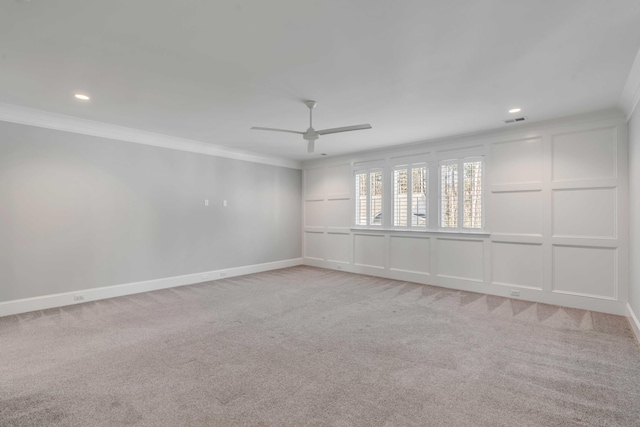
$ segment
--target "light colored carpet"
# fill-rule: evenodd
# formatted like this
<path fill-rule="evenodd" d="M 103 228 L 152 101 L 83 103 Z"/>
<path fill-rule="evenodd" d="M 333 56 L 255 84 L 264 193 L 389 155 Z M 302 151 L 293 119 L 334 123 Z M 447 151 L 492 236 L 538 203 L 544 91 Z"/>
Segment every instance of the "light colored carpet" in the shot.
<path fill-rule="evenodd" d="M 640 349 L 625 318 L 614 316 L 309 267 L 298 267 L 3 318 L 0 319 L 0 426 L 271 426 L 570 426 L 640 426 Z"/>

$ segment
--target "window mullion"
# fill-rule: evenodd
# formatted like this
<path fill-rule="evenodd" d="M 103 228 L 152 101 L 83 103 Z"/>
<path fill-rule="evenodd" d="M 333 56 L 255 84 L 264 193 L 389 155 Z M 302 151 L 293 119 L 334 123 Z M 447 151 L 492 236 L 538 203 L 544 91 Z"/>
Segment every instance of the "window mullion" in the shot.
<path fill-rule="evenodd" d="M 458 229 L 464 229 L 464 178 L 465 174 L 464 165 L 464 160 L 459 160 L 458 165 L 458 201 Z"/>
<path fill-rule="evenodd" d="M 413 188 L 413 181 L 412 183 L 413 175 L 413 169 L 410 164 L 407 169 L 407 228 L 412 228 L 413 224 L 413 212 L 412 208 Z"/>
<path fill-rule="evenodd" d="M 366 175 L 367 191 L 367 204 L 366 209 L 367 219 L 366 223 L 367 227 L 372 225 L 371 216 L 371 206 L 372 202 L 371 193 L 372 193 L 371 189 L 371 173 L 369 170 Z"/>

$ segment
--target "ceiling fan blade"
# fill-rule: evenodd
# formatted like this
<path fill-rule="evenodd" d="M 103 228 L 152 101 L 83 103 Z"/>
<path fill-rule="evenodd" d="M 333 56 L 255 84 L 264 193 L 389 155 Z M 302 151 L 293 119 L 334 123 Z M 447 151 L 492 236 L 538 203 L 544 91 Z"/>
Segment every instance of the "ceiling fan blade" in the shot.
<path fill-rule="evenodd" d="M 314 145 L 315 141 L 313 140 L 309 140 L 308 142 L 307 153 L 309 154 L 314 153 Z"/>
<path fill-rule="evenodd" d="M 343 127 L 326 129 L 317 131 L 317 134 L 322 135 L 331 134 L 335 133 L 351 131 L 360 130 L 370 129 L 372 128 L 370 124 L 363 124 L 359 125 L 356 125 Z"/>
<path fill-rule="evenodd" d="M 304 135 L 304 132 L 290 130 L 273 128 L 259 127 L 253 127 L 250 129 L 255 130 L 273 131 L 280 132 L 285 132 L 299 134 Z"/>

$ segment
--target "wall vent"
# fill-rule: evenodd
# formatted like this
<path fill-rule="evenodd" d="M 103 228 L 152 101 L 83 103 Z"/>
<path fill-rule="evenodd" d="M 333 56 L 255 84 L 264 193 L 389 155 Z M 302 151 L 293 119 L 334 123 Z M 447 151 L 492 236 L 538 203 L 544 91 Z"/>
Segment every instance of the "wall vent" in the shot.
<path fill-rule="evenodd" d="M 513 123 L 522 122 L 528 119 L 527 118 L 526 116 L 525 116 L 521 116 L 523 117 L 519 117 L 512 119 L 504 120 L 504 123 L 509 124 Z"/>

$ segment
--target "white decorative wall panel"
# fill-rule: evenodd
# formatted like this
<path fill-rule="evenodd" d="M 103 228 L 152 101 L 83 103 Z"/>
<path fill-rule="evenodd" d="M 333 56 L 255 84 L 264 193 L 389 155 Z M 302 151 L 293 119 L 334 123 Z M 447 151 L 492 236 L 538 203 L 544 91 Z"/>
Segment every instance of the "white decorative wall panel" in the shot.
<path fill-rule="evenodd" d="M 542 245 L 534 244 L 510 243 L 492 243 L 492 282 L 496 284 L 532 288 L 541 290 L 543 287 L 543 252 Z"/>
<path fill-rule="evenodd" d="M 326 203 L 321 200 L 317 201 L 305 201 L 305 210 L 304 208 L 305 218 L 304 225 L 307 227 L 320 227 L 324 226 L 325 222 L 324 207 Z"/>
<path fill-rule="evenodd" d="M 525 191 L 523 192 L 502 192 L 492 194 L 491 221 L 491 231 L 495 233 L 518 234 L 542 235 L 543 231 L 543 193 L 540 191 Z"/>
<path fill-rule="evenodd" d="M 552 146 L 553 176 L 554 181 L 586 180 L 603 179 L 615 179 L 617 175 L 617 145 L 615 128 L 599 129 L 553 136 Z"/>
<path fill-rule="evenodd" d="M 390 236 L 390 269 L 400 271 L 424 273 L 429 273 L 430 255 L 430 238 L 395 236 Z"/>
<path fill-rule="evenodd" d="M 512 127 L 505 132 L 438 142 L 375 153 L 363 152 L 350 157 L 315 159 L 305 162 L 305 254 L 308 264 L 452 288 L 509 296 L 511 289 L 519 289 L 521 299 L 619 314 L 625 311 L 628 289 L 628 241 L 628 220 L 626 216 L 628 174 L 626 122 L 624 118 L 595 118 L 591 115 L 584 121 L 571 120 L 538 126 Z M 392 165 L 420 158 L 430 164 L 429 189 L 431 194 L 438 195 L 438 160 L 476 155 L 486 157 L 485 209 L 488 233 L 483 234 L 449 233 L 437 228 L 436 220 L 428 230 L 414 231 L 353 229 L 353 170 L 373 167 L 385 169 L 385 216 L 390 217 L 393 209 L 390 189 Z M 428 213 L 437 220 L 438 204 L 436 196 Z"/>
<path fill-rule="evenodd" d="M 616 188 L 592 188 L 587 189 L 557 190 L 553 191 L 553 228 L 554 236 L 586 237 L 597 238 L 615 238 L 617 234 L 616 229 Z"/>
<path fill-rule="evenodd" d="M 446 239 L 439 238 L 437 241 L 437 275 L 440 276 L 472 280 L 482 281 L 483 277 L 483 242 L 479 240 L 468 240 Z"/>
<path fill-rule="evenodd" d="M 508 184 L 531 183 L 537 183 L 542 181 L 543 167 L 543 159 L 542 142 L 541 138 L 533 138 L 506 142 L 494 143 L 491 148 L 492 160 L 492 166 L 491 175 L 493 184 Z"/>
<path fill-rule="evenodd" d="M 352 214 L 353 204 L 351 199 L 329 199 L 326 203 L 326 225 L 329 227 L 343 227 L 347 228 L 350 227 L 352 220 Z"/>
<path fill-rule="evenodd" d="M 329 198 L 336 195 L 349 195 L 351 191 L 350 185 L 351 177 L 351 170 L 349 164 L 327 167 L 326 171 L 325 186 L 325 190 Z"/>
<path fill-rule="evenodd" d="M 553 246 L 553 292 L 566 293 L 611 299 L 616 298 L 617 268 L 617 250 L 610 248 L 600 248 L 565 246 Z"/>
<path fill-rule="evenodd" d="M 305 248 L 304 246 L 305 254 L 304 252 L 305 257 L 317 259 L 324 259 L 324 234 L 321 232 L 305 232 Z"/>
<path fill-rule="evenodd" d="M 305 200 L 316 199 L 320 199 L 324 198 L 325 193 L 324 182 L 324 168 L 318 168 L 314 169 L 309 169 L 305 171 Z"/>
<path fill-rule="evenodd" d="M 355 265 L 379 268 L 385 268 L 385 235 L 374 235 L 354 234 L 354 263 Z"/>
<path fill-rule="evenodd" d="M 328 261 L 347 263 L 351 263 L 351 236 L 347 233 L 333 233 L 329 232 L 326 236 L 326 257 Z"/>

